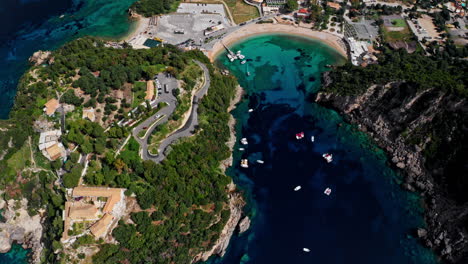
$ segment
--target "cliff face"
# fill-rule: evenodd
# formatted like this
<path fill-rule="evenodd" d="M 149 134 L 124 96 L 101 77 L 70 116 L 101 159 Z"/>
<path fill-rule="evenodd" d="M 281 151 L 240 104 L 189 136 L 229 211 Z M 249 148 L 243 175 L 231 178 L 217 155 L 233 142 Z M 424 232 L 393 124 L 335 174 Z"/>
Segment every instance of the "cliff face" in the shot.
<path fill-rule="evenodd" d="M 419 229 L 416 233 L 425 245 L 431 248 L 449 262 L 454 263 L 468 263 L 468 191 L 468 165 L 467 161 L 468 153 L 468 104 L 466 99 L 432 89 L 419 91 L 406 83 L 393 83 L 383 86 L 372 86 L 364 94 L 357 96 L 343 96 L 325 92 L 321 92 L 316 95 L 315 101 L 325 106 L 333 108 L 342 113 L 349 122 L 358 124 L 359 128 L 372 136 L 379 146 L 386 150 L 395 166 L 403 170 L 406 176 L 403 187 L 409 190 L 420 192 L 425 202 L 427 230 Z"/>
<path fill-rule="evenodd" d="M 13 242 L 23 245 L 24 248 L 32 248 L 33 256 L 32 254 L 31 263 L 40 263 L 40 259 L 43 246 L 41 242 L 42 234 L 42 219 L 40 215 L 30 216 L 27 211 L 27 207 L 28 201 L 24 198 L 19 201 L 12 200 L 6 201 L 0 198 L 0 208 L 4 210 L 2 214 L 4 221 L 0 223 L 0 253 L 5 253 L 9 251 Z"/>

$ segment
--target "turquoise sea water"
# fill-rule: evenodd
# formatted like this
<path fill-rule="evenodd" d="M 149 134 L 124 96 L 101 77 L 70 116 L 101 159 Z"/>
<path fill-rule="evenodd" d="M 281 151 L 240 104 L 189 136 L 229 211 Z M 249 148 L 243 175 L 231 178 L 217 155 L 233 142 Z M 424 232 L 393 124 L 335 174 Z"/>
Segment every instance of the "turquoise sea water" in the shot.
<path fill-rule="evenodd" d="M 135 0 L 8 0 L 1 0 L 0 6 L 0 119 L 7 118 L 13 104 L 13 100 L 16 93 L 16 87 L 19 79 L 28 66 L 28 59 L 35 51 L 55 49 L 66 42 L 85 35 L 91 35 L 109 38 L 119 38 L 125 35 L 133 25 L 127 18 L 127 9 Z M 9 264 L 26 263 L 29 250 L 24 250 L 18 245 L 14 245 L 11 251 L 5 254 L 0 254 L 0 264 Z"/>
<path fill-rule="evenodd" d="M 246 97 L 234 112 L 237 122 L 238 138 L 247 137 L 249 146 L 236 145 L 234 155 L 234 166 L 228 172 L 246 195 L 248 202 L 246 212 L 253 220 L 251 228 L 247 233 L 234 237 L 224 258 L 210 258 L 209 263 L 235 264 L 240 263 L 262 263 L 381 264 L 407 263 L 428 264 L 437 263 L 436 259 L 428 249 L 422 247 L 412 235 L 415 228 L 424 226 L 418 196 L 402 190 L 397 183 L 401 177 L 388 167 L 386 154 L 374 145 L 367 136 L 348 124 L 335 112 L 313 103 L 309 98 L 320 86 L 320 73 L 327 69 L 325 65 L 342 63 L 343 59 L 337 52 L 319 42 L 286 35 L 263 35 L 246 40 L 231 47 L 235 51 L 240 50 L 249 60 L 242 66 L 239 61 L 232 63 L 222 53 L 216 63 L 232 71 L 246 91 Z M 322 153 L 333 153 L 334 161 L 328 165 L 322 157 Z M 249 159 L 249 169 L 242 169 L 239 165 L 241 157 Z M 295 133 L 305 131 L 305 139 L 295 140 Z M 333 190 L 330 196 L 322 194 L 327 186 Z M 298 185 L 303 186 L 300 191 L 294 193 L 293 188 Z M 265 160 L 265 164 L 256 164 L 257 159 Z M 303 247 L 310 248 L 310 253 L 303 252 Z M 238 147 L 246 147 L 245 151 L 239 151 Z M 310 137 L 315 136 L 315 142 L 311 142 Z M 250 108 L 255 110 L 248 114 Z"/>

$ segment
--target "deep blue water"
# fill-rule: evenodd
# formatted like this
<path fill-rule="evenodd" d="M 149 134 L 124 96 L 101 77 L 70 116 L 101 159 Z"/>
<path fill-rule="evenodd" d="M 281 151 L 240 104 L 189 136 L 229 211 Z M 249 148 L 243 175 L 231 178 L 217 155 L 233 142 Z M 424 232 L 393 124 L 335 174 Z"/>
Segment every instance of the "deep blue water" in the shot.
<path fill-rule="evenodd" d="M 12 106 L 18 80 L 28 66 L 28 59 L 35 51 L 55 49 L 66 42 L 85 35 L 94 35 L 103 37 L 118 38 L 127 33 L 132 24 L 128 22 L 126 11 L 135 0 L 1 0 L 0 6 L 0 119 L 7 118 Z"/>
<path fill-rule="evenodd" d="M 234 237 L 225 258 L 212 258 L 209 262 L 226 264 L 249 263 L 261 264 L 280 263 L 361 264 L 436 263 L 433 253 L 421 246 L 410 234 L 415 228 L 424 226 L 418 196 L 404 191 L 398 185 L 399 175 L 387 166 L 387 156 L 355 127 L 345 123 L 337 113 L 307 100 L 308 96 L 320 87 L 320 73 L 326 70 L 325 64 L 340 64 L 344 60 L 333 50 L 317 42 L 285 35 L 264 35 L 241 42 L 233 47 L 234 51 L 241 50 L 249 60 L 245 66 L 238 62 L 230 63 L 223 54 L 218 59 L 218 63 L 226 67 L 236 76 L 246 91 L 246 98 L 234 112 L 237 122 L 238 138 L 247 137 L 249 144 L 243 152 L 236 149 L 243 146 L 238 144 L 234 153 L 234 167 L 228 172 L 247 196 L 249 204 L 245 212 L 253 218 L 252 228 L 247 233 Z M 247 170 L 239 167 L 240 158 L 249 158 L 250 166 Z M 333 163 L 327 164 L 321 155 L 327 152 L 332 153 L 334 158 Z M 304 130 L 306 137 L 301 140 L 295 140 L 295 134 Z M 333 190 L 330 196 L 322 194 L 327 186 Z M 292 190 L 298 184 L 303 188 L 296 193 Z M 265 160 L 265 164 L 255 164 L 257 159 Z M 303 247 L 310 248 L 310 253 L 302 252 Z M 312 135 L 316 137 L 313 144 L 310 139 Z M 253 108 L 254 112 L 248 113 L 248 108 Z M 252 75 L 246 75 L 247 69 Z"/>

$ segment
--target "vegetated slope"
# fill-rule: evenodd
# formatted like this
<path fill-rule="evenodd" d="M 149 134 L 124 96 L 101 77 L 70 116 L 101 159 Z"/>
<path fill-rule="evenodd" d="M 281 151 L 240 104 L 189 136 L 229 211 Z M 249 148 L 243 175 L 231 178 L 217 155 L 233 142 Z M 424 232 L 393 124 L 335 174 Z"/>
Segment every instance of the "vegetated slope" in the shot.
<path fill-rule="evenodd" d="M 466 159 L 468 155 L 468 105 L 467 101 L 468 89 L 468 62 L 464 61 L 435 59 L 416 54 L 411 55 L 401 52 L 386 53 L 380 60 L 380 65 L 373 65 L 363 68 L 348 65 L 337 68 L 324 76 L 325 86 L 315 99 L 320 103 L 332 107 L 343 113 L 350 122 L 359 124 L 361 129 L 368 132 L 376 141 L 383 148 L 390 154 L 392 162 L 407 173 L 403 187 L 421 192 L 427 207 L 426 214 L 426 221 L 428 225 L 428 233 L 422 230 L 418 233 L 425 245 L 432 248 L 446 259 L 454 263 L 466 263 L 467 257 L 468 217 L 466 213 L 468 198 L 466 191 L 468 187 L 468 169 Z"/>
<path fill-rule="evenodd" d="M 150 17 L 154 15 L 157 15 L 176 11 L 178 6 L 180 2 L 180 0 L 140 0 L 136 2 L 129 8 L 136 11 L 137 13 L 142 15 L 146 17 Z"/>
<path fill-rule="evenodd" d="M 120 243 L 116 245 L 106 245 L 92 239 L 78 239 L 72 247 L 96 245 L 103 249 L 94 257 L 94 263 L 116 263 L 120 261 L 135 263 L 189 263 L 195 255 L 210 248 L 218 237 L 229 216 L 226 185 L 232 180 L 219 170 L 220 161 L 227 158 L 230 152 L 225 144 L 229 136 L 227 108 L 232 97 L 237 83 L 233 77 L 220 75 L 201 52 L 183 52 L 170 45 L 144 50 L 106 48 L 101 40 L 93 38 L 82 38 L 67 44 L 53 53 L 49 65 L 32 67 L 21 79 L 15 104 L 10 120 L 5 121 L 0 132 L 5 136 L 0 142 L 6 151 L 0 162 L 0 167 L 7 173 L 1 180 L 9 194 L 16 198 L 27 197 L 32 204 L 30 210 L 34 215 L 41 208 L 45 208 L 45 263 L 54 263 L 58 255 L 65 262 L 73 260 L 63 254 L 53 254 L 61 249 L 60 239 L 63 228 L 62 212 L 64 204 L 64 187 L 76 186 L 81 169 L 77 153 L 88 154 L 91 160 L 84 182 L 89 185 L 120 187 L 128 189 L 127 195 L 136 194 L 136 198 L 142 210 L 131 215 L 131 220 L 126 224 L 122 221 L 112 234 Z M 176 145 L 163 163 L 157 165 L 150 161 L 143 162 L 139 156 L 139 145 L 132 139 L 118 156 L 114 154 L 129 132 L 126 128 L 112 127 L 106 133 L 99 123 L 81 119 L 81 111 L 84 106 L 91 107 L 105 103 L 101 124 L 110 125 L 121 118 L 129 118 L 127 114 L 131 109 L 128 101 L 117 99 L 113 96 L 136 81 L 154 77 L 148 65 L 165 65 L 168 72 L 177 77 L 194 57 L 209 66 L 211 77 L 211 86 L 207 95 L 201 100 L 199 110 L 200 124 L 196 135 Z M 44 118 L 42 109 L 45 101 L 62 93 L 62 103 L 76 107 L 66 117 L 66 128 L 61 139 L 65 146 L 78 146 L 77 151 L 69 156 L 67 162 L 49 162 L 37 151 L 38 133 L 32 129 L 36 120 L 52 123 L 55 128 L 60 128 L 60 115 Z M 28 143 L 28 137 L 32 138 L 34 158 L 36 162 L 32 171 L 30 161 L 12 163 L 6 162 Z M 63 182 L 57 181 L 56 169 L 64 169 Z M 10 164 L 20 164 L 18 169 Z M 112 121 L 106 124 L 104 119 Z"/>

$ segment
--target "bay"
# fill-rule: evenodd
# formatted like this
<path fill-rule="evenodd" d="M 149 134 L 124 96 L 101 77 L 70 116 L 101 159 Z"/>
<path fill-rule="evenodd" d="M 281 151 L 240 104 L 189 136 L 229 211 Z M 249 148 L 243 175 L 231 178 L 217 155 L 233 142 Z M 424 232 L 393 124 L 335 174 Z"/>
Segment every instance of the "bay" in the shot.
<path fill-rule="evenodd" d="M 413 235 L 415 228 L 424 226 L 419 198 L 416 194 L 403 191 L 397 183 L 402 177 L 389 167 L 386 154 L 354 126 L 345 123 L 340 115 L 315 103 L 311 99 L 320 86 L 320 74 L 327 70 L 326 64 L 341 64 L 345 61 L 336 51 L 320 42 L 288 35 L 261 35 L 240 42 L 232 47 L 234 51 L 241 50 L 248 60 L 243 66 L 239 61 L 231 63 L 223 53 L 216 59 L 219 65 L 228 69 L 238 78 L 241 85 L 246 91 L 246 97 L 234 112 L 237 123 L 237 138 L 247 137 L 249 144 L 244 151 L 238 151 L 239 143 L 235 146 L 233 167 L 228 172 L 247 197 L 249 204 L 245 212 L 253 219 L 251 228 L 247 233 L 234 237 L 225 257 L 209 259 L 208 263 L 232 264 L 237 263 L 317 263 L 326 264 L 357 263 L 361 264 L 388 263 L 438 263 L 431 251 L 421 246 Z M 323 153 L 333 153 L 333 162 L 327 163 L 322 157 Z M 250 166 L 246 169 L 239 167 L 240 159 L 248 159 Z M 298 141 L 294 135 L 299 132 L 304 132 L 306 137 Z M 326 188 L 332 188 L 331 196 L 323 194 Z M 293 188 L 298 185 L 303 186 L 300 191 L 294 193 Z M 257 159 L 263 159 L 265 164 L 256 164 Z M 309 253 L 303 252 L 303 247 L 311 249 Z M 247 109 L 254 109 L 250 114 Z M 316 140 L 311 142 L 312 135 Z"/>

